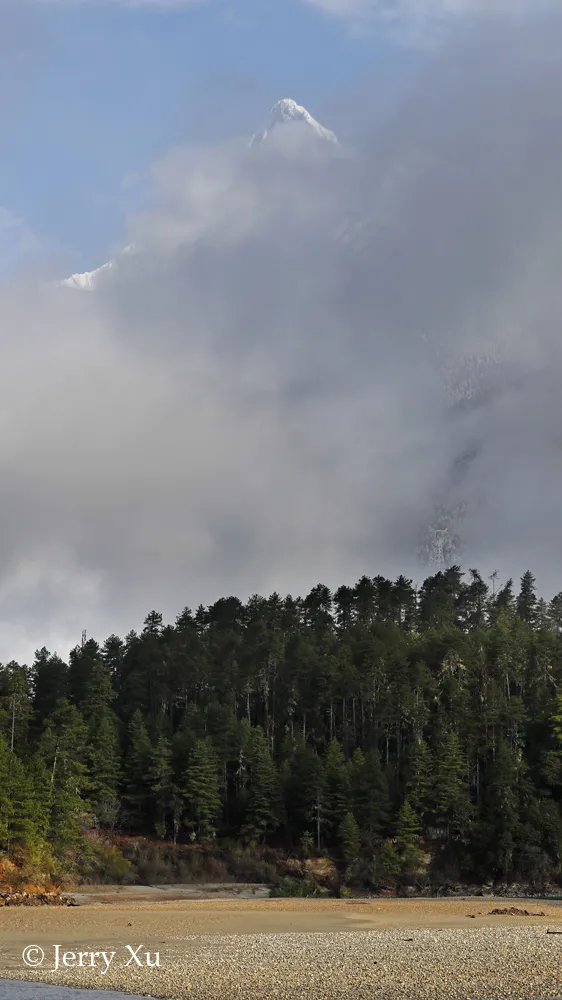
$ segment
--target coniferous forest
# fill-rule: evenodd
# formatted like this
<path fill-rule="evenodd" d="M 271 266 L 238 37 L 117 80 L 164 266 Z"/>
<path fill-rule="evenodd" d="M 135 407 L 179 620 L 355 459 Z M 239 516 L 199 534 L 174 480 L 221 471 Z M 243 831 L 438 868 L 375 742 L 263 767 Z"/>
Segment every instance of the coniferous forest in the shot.
<path fill-rule="evenodd" d="M 92 834 L 145 836 L 182 845 L 234 844 L 258 852 L 262 844 L 304 857 L 319 854 L 332 858 L 353 882 L 372 888 L 429 872 L 431 878 L 544 883 L 562 873 L 562 593 L 547 602 L 537 597 L 534 577 L 528 571 L 518 585 L 488 586 L 477 571 L 454 567 L 429 577 L 418 590 L 408 579 L 363 578 L 353 587 L 316 587 L 303 599 L 253 596 L 245 605 L 233 596 L 182 614 L 170 626 L 153 610 L 140 633 L 109 637 L 102 645 L 90 638 L 72 651 L 67 662 L 41 648 L 30 667 L 11 662 L 0 668 L 0 851 L 5 858 L 63 871 L 86 864 Z"/>

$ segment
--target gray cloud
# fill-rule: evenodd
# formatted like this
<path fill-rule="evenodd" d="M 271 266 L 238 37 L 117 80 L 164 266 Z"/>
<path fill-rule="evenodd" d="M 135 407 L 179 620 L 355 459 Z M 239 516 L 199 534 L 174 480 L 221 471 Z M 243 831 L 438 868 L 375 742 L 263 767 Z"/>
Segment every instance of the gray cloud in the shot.
<path fill-rule="evenodd" d="M 435 56 L 397 111 L 351 152 L 309 143 L 296 125 L 281 129 L 271 143 L 250 151 L 242 140 L 207 149 L 174 150 L 154 168 L 152 210 L 131 221 L 124 242 L 134 241 L 143 252 L 125 257 L 111 279 L 91 296 L 47 287 L 23 277 L 0 294 L 0 461 L 4 531 L 0 535 L 0 657 L 22 656 L 44 641 L 64 654 L 83 628 L 100 637 L 138 625 L 153 606 L 172 618 L 182 608 L 232 593 L 304 591 L 320 580 L 332 586 L 370 572 L 422 574 L 415 556 L 419 527 L 431 517 L 435 500 L 465 504 L 465 563 L 505 575 L 532 567 L 546 590 L 557 590 L 562 541 L 557 504 L 562 485 L 561 317 L 562 197 L 561 21 L 555 17 L 519 28 L 479 30 Z M 444 381 L 461 382 L 468 370 L 473 396 L 452 410 Z"/>

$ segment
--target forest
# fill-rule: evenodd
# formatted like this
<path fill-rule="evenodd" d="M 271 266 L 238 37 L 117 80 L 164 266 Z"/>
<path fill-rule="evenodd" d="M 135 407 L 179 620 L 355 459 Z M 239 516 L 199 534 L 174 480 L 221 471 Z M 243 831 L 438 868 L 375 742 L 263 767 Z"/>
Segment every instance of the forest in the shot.
<path fill-rule="evenodd" d="M 454 566 L 427 578 L 417 589 L 407 578 L 362 577 L 355 586 L 315 586 L 305 598 L 252 596 L 245 604 L 233 596 L 183 613 L 169 626 L 155 610 L 147 615 L 142 631 L 107 638 L 102 645 L 88 637 L 64 659 L 42 647 L 31 666 L 10 662 L 0 668 L 0 858 L 53 873 L 86 870 L 95 841 L 131 834 L 184 845 L 234 844 L 249 852 L 276 848 L 303 857 L 331 857 L 349 883 L 372 888 L 422 878 L 542 884 L 562 874 L 562 592 L 548 602 L 537 596 L 535 577 L 528 571 L 518 584 L 488 585 L 477 571 Z"/>

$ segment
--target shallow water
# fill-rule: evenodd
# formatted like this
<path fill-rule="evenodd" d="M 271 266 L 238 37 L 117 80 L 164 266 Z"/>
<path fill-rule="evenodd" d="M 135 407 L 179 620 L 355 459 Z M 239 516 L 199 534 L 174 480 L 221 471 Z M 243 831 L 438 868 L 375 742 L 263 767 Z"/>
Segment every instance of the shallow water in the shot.
<path fill-rule="evenodd" d="M 0 979 L 0 1000 L 45 1000 L 95 1000 L 124 1000 L 124 994 L 110 991 L 94 991 L 79 989 L 62 988 L 55 986 L 50 986 L 42 983 L 15 981 Z M 136 1000 L 147 1000 L 137 996 Z M 129 996 L 129 1000 L 136 999 Z"/>

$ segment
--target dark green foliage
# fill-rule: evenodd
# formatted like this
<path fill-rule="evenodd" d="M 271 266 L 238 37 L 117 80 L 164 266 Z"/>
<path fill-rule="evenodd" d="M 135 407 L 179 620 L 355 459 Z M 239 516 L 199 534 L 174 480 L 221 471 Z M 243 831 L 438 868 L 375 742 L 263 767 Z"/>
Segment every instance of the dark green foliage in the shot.
<path fill-rule="evenodd" d="M 274 898 L 279 897 L 319 897 L 327 894 L 326 890 L 322 890 L 312 879 L 298 879 L 287 876 L 282 878 L 271 887 L 270 896 Z"/>
<path fill-rule="evenodd" d="M 89 781 L 87 762 L 87 728 L 82 716 L 75 705 L 62 698 L 57 704 L 53 713 L 46 721 L 39 743 L 39 754 L 43 760 L 49 776 L 48 815 L 48 836 L 56 851 L 63 854 L 78 849 L 81 845 L 84 830 L 90 818 L 87 800 Z"/>
<path fill-rule="evenodd" d="M 263 730 L 259 726 L 251 730 L 244 752 L 248 774 L 246 789 L 246 795 L 244 823 L 241 830 L 242 837 L 248 843 L 255 844 L 262 841 L 266 833 L 273 831 L 278 825 L 276 813 L 278 786 L 276 770 L 268 748 Z"/>
<path fill-rule="evenodd" d="M 423 856 L 419 845 L 421 829 L 418 819 L 408 800 L 405 800 L 399 811 L 397 819 L 395 843 L 398 856 L 400 860 L 400 870 L 402 875 L 414 875 L 419 871 Z"/>
<path fill-rule="evenodd" d="M 350 779 L 349 770 L 345 765 L 345 758 L 342 747 L 337 740 L 332 740 L 329 744 L 323 759 L 325 779 L 324 794 L 324 821 L 328 837 L 331 842 L 336 842 L 338 829 L 349 808 L 350 800 Z"/>
<path fill-rule="evenodd" d="M 376 750 L 369 750 L 365 756 L 359 747 L 355 749 L 349 764 L 349 799 L 351 803 L 353 813 L 361 829 L 370 834 L 382 834 L 389 824 L 391 815 L 391 809 L 388 783 L 380 761 L 379 755 Z"/>
<path fill-rule="evenodd" d="M 146 775 L 146 780 L 149 790 L 149 800 L 152 814 L 154 818 L 153 822 L 154 830 L 159 838 L 166 839 L 174 828 L 179 818 L 176 813 L 182 806 L 174 780 L 172 761 L 172 752 L 170 742 L 164 736 L 160 736 L 150 754 L 148 771 Z"/>
<path fill-rule="evenodd" d="M 188 827 L 194 832 L 198 839 L 204 841 L 215 835 L 217 823 L 221 807 L 218 782 L 218 762 L 212 742 L 208 739 L 197 740 L 193 746 L 184 776 L 183 786 L 186 802 L 186 819 Z"/>
<path fill-rule="evenodd" d="M 133 715 L 128 727 L 124 766 L 123 797 L 126 813 L 126 822 L 127 826 L 138 831 L 143 831 L 148 824 L 149 809 L 148 805 L 149 789 L 148 775 L 152 753 L 152 746 L 141 711 L 137 709 Z"/>
<path fill-rule="evenodd" d="M 361 844 L 361 835 L 359 827 L 352 813 L 348 811 L 339 826 L 339 838 L 343 857 L 348 865 L 352 865 L 357 859 L 359 855 Z"/>
<path fill-rule="evenodd" d="M 467 771 L 457 734 L 451 731 L 442 738 L 441 744 L 437 757 L 435 792 L 435 803 L 438 822 L 447 827 L 447 836 L 450 837 L 452 832 L 464 833 L 467 829 L 470 807 L 466 777 Z"/>
<path fill-rule="evenodd" d="M 71 858 L 89 857 L 85 834 L 104 843 L 105 829 L 159 837 L 163 843 L 218 840 L 254 851 L 263 843 L 313 856 L 325 850 L 367 885 L 421 876 L 429 852 L 469 878 L 544 880 L 562 872 L 562 592 L 547 603 L 537 597 L 534 576 L 525 572 L 516 595 L 510 579 L 493 594 L 475 568 L 465 575 L 456 565 L 425 580 L 418 591 L 407 578 L 362 577 L 355 586 L 315 586 L 305 598 L 253 595 L 245 605 L 233 596 L 179 615 L 174 625 L 165 625 L 159 612 L 150 612 L 140 633 L 109 637 L 101 647 L 92 638 L 70 652 L 68 664 L 43 647 L 30 668 L 13 662 L 0 666 L 0 849 L 15 856 L 48 853 L 62 866 Z"/>
<path fill-rule="evenodd" d="M 434 782 L 434 764 L 432 752 L 426 741 L 418 739 L 413 746 L 408 764 L 406 787 L 409 802 L 421 820 L 430 818 L 435 809 Z"/>

